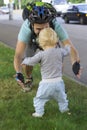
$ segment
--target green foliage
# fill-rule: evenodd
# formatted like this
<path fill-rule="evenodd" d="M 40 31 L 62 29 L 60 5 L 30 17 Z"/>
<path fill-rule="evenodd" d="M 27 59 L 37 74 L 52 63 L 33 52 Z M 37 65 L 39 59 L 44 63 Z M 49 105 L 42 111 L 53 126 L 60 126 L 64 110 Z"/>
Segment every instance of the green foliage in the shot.
<path fill-rule="evenodd" d="M 0 0 L 0 6 L 4 5 L 3 0 Z"/>
<path fill-rule="evenodd" d="M 0 72 L 1 76 L 0 74 L 0 79 L 7 78 L 10 76 L 11 77 L 12 77 L 14 72 L 13 71 L 13 56 L 14 52 L 11 48 L 10 50 L 9 47 L 5 46 L 3 49 L 3 45 L 0 41 Z M 10 57 L 10 58 L 9 59 L 9 57 Z"/>
<path fill-rule="evenodd" d="M 84 3 L 86 1 L 84 0 L 68 0 L 68 2 L 75 3 Z"/>
<path fill-rule="evenodd" d="M 21 4 L 23 8 L 25 4 L 26 5 L 28 2 L 37 1 L 42 1 L 40 0 L 21 0 Z M 75 3 L 82 3 L 86 1 L 84 0 L 68 0 L 68 2 Z M 19 0 L 14 0 L 15 6 L 19 6 L 18 5 Z M 0 6 L 4 5 L 3 0 L 0 0 Z"/>
<path fill-rule="evenodd" d="M 24 7 L 28 2 L 32 2 L 34 0 L 22 0 L 22 7 Z"/>
<path fill-rule="evenodd" d="M 24 8 L 24 7 L 28 2 L 37 1 L 42 1 L 40 0 L 21 0 L 21 7 Z M 68 0 L 68 2 L 75 3 L 81 3 L 86 1 L 84 0 Z M 14 0 L 15 6 L 17 9 L 19 5 L 19 0 Z M 0 2 L 1 3 L 4 1 L 2 0 Z"/>
<path fill-rule="evenodd" d="M 38 1 L 42 1 L 40 0 L 21 0 L 21 5 L 22 9 L 28 2 Z M 16 0 L 15 1 L 15 6 L 18 6 L 18 2 L 20 1 Z"/>

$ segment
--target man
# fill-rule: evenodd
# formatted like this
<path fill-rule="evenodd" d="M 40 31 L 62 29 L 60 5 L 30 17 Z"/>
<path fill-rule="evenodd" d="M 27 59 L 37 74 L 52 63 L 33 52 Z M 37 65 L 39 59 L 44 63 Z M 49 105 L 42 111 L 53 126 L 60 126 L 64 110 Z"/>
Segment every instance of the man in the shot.
<path fill-rule="evenodd" d="M 38 35 L 41 30 L 50 26 L 51 27 L 55 30 L 59 37 L 59 39 L 64 46 L 66 45 L 70 45 L 71 47 L 71 52 L 70 54 L 71 58 L 71 62 L 73 66 L 73 70 L 76 76 L 77 75 L 79 78 L 79 73 L 80 67 L 79 60 L 80 62 L 79 56 L 77 51 L 70 41 L 67 33 L 66 32 L 58 22 L 56 19 L 57 13 L 53 6 L 51 4 L 42 2 L 33 2 L 30 4 L 28 3 L 25 9 L 26 11 L 27 9 L 27 18 L 24 22 L 21 28 L 19 33 L 18 38 L 15 54 L 14 59 L 14 67 L 16 71 L 16 79 L 19 85 L 20 84 L 22 86 L 23 90 L 28 91 L 29 91 L 29 88 L 26 87 L 27 83 L 30 87 L 31 86 L 32 80 L 32 72 L 33 68 L 32 66 L 28 66 L 26 65 L 24 69 L 25 69 L 26 77 L 26 82 L 24 82 L 24 77 L 22 73 L 21 63 L 26 49 L 26 57 L 30 57 L 34 55 L 36 53 L 37 49 L 42 49 L 39 46 L 38 42 L 37 44 L 37 39 Z"/>

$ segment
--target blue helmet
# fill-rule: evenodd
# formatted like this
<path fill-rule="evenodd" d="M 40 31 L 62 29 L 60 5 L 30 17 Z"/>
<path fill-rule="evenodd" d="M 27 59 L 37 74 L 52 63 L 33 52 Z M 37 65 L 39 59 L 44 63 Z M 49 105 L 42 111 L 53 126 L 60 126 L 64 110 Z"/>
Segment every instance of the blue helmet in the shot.
<path fill-rule="evenodd" d="M 27 16 L 29 20 L 31 23 L 31 24 L 38 23 L 38 24 L 45 23 L 52 21 L 57 15 L 56 9 L 49 3 L 39 2 L 31 2 L 33 3 L 28 3 L 26 7 L 27 13 L 28 16 Z"/>

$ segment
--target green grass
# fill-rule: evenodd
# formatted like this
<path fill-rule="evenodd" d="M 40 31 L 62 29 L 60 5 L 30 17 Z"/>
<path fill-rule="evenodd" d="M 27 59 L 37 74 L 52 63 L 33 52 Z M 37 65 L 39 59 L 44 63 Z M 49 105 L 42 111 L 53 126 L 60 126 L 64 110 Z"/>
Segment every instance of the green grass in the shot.
<path fill-rule="evenodd" d="M 69 79 L 65 77 L 64 78 L 67 93 L 69 101 L 69 106 L 72 114 L 70 115 L 65 114 L 61 114 L 58 109 L 57 103 L 56 102 L 52 100 L 47 103 L 45 107 L 45 116 L 44 114 L 43 118 L 39 119 L 32 117 L 32 113 L 34 112 L 33 101 L 33 97 L 35 96 L 39 81 L 40 81 L 40 75 L 39 66 L 37 66 L 35 67 L 33 72 L 34 80 L 34 84 L 33 89 L 31 92 L 27 93 L 22 92 L 20 87 L 17 84 L 13 76 L 15 73 L 13 66 L 14 49 L 8 48 L 8 47 L 1 43 L 0 44 L 0 130 L 87 130 L 87 88 L 84 86 L 80 85 Z"/>

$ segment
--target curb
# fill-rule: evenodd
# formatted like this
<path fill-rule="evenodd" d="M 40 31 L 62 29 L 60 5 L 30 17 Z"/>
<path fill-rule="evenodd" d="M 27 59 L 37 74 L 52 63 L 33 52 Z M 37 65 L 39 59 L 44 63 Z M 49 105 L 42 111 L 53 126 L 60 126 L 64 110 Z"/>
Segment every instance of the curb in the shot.
<path fill-rule="evenodd" d="M 78 81 L 75 79 L 66 75 L 67 74 L 63 74 L 64 76 L 73 81 L 85 87 L 87 87 L 87 84 L 81 83 L 83 82 Z"/>

